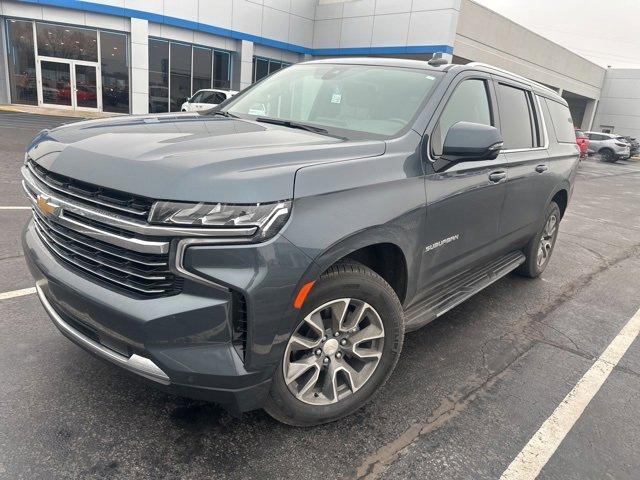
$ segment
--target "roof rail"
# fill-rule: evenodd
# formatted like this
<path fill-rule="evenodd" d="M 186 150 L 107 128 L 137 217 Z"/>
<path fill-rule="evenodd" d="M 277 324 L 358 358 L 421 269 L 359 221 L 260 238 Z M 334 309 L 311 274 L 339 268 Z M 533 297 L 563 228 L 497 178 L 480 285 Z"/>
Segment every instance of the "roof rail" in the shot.
<path fill-rule="evenodd" d="M 535 85 L 556 95 L 559 95 L 559 93 L 551 88 L 548 87 L 530 79 L 501 68 L 492 65 L 479 62 L 471 62 L 466 65 L 468 66 L 472 66 L 488 68 L 501 73 L 507 74 L 513 77 Z"/>

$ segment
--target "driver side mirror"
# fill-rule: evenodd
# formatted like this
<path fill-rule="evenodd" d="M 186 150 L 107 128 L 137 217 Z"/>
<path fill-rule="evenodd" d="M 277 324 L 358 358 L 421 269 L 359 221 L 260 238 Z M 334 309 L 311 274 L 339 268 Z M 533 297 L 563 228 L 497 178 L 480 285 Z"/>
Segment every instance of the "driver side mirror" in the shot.
<path fill-rule="evenodd" d="M 434 167 L 437 172 L 442 171 L 457 163 L 469 161 L 494 160 L 500 152 L 503 146 L 503 140 L 501 134 L 495 127 L 482 124 L 467 122 L 458 122 L 449 128 L 445 138 L 442 151 L 442 155 L 436 160 Z"/>

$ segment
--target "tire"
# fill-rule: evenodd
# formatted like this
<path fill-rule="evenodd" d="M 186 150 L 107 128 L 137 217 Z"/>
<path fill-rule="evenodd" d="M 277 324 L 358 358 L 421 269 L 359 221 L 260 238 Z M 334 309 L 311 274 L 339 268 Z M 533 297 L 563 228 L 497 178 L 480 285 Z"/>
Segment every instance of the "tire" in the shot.
<path fill-rule="evenodd" d="M 530 240 L 523 250 L 526 258 L 524 263 L 517 268 L 515 272 L 525 277 L 536 278 L 541 275 L 547 266 L 554 249 L 561 219 L 561 213 L 559 207 L 555 202 L 551 202 L 547 208 L 543 223 L 536 235 Z M 552 218 L 556 218 L 553 222 L 553 231 L 549 232 L 549 226 Z M 540 262 L 539 256 L 543 248 L 546 253 Z"/>
<path fill-rule="evenodd" d="M 598 152 L 600 155 L 602 161 L 604 162 L 611 163 L 615 163 L 617 160 L 617 158 L 613 151 L 609 149 L 603 149 Z"/>
<path fill-rule="evenodd" d="M 312 426 L 335 421 L 352 413 L 368 402 L 386 381 L 394 369 L 401 351 L 404 337 L 404 323 L 402 306 L 395 292 L 385 280 L 366 266 L 354 261 L 341 261 L 323 273 L 313 287 L 300 312 L 298 325 L 294 328 L 275 374 L 264 408 L 274 419 L 291 426 Z M 319 343 L 315 346 L 308 348 L 297 341 L 301 337 Z M 343 328 L 335 328 L 334 319 L 339 318 L 346 305 L 347 313 L 340 324 Z M 354 375 L 347 375 L 344 367 L 351 367 Z M 303 368 L 309 368 L 296 379 L 292 380 Z M 359 340 L 377 335 L 376 339 L 368 341 Z M 317 322 L 319 310 L 325 318 Z M 336 329 L 343 333 L 332 337 Z M 314 328 L 306 318 L 312 318 Z M 370 357 L 360 361 L 361 355 Z M 336 382 L 324 381 L 335 378 Z M 310 369 L 307 364 L 314 364 Z"/>

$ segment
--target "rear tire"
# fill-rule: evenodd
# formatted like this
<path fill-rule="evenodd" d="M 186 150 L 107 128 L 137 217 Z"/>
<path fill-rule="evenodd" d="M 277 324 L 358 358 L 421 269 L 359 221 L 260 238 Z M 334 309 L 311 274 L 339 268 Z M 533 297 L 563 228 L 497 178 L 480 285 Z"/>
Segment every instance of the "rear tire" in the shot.
<path fill-rule="evenodd" d="M 551 202 L 546 210 L 544 223 L 535 236 L 531 239 L 523 250 L 526 258 L 524 263 L 516 269 L 516 273 L 526 277 L 535 278 L 541 275 L 546 268 L 548 264 L 554 248 L 558 233 L 561 217 L 561 213 L 558 206 L 555 202 Z"/>
<path fill-rule="evenodd" d="M 613 163 L 617 161 L 617 158 L 613 151 L 609 149 L 603 149 L 598 152 L 600 155 L 602 161 L 608 163 Z"/>
<path fill-rule="evenodd" d="M 280 364 L 276 370 L 264 409 L 276 420 L 292 426 L 311 426 L 335 421 L 354 412 L 368 402 L 386 381 L 395 367 L 402 348 L 404 333 L 403 310 L 397 295 L 385 280 L 366 266 L 354 261 L 341 261 L 323 273 L 313 287 L 300 312 L 297 325 L 293 330 Z"/>

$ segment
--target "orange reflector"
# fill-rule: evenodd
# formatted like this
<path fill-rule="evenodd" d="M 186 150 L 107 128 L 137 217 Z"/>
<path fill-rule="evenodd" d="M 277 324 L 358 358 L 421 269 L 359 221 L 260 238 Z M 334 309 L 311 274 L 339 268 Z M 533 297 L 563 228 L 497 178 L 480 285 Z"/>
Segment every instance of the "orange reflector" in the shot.
<path fill-rule="evenodd" d="M 301 288 L 296 297 L 293 305 L 295 309 L 300 309 L 305 301 L 315 282 L 316 281 L 312 281 L 307 283 Z"/>

